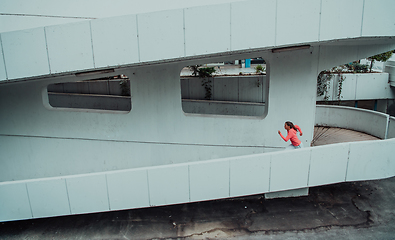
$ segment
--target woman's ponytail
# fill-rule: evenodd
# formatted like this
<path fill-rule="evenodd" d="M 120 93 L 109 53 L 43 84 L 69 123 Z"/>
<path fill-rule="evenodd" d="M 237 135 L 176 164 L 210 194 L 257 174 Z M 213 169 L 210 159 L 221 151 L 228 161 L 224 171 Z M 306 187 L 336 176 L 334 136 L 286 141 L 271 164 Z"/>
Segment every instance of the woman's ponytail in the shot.
<path fill-rule="evenodd" d="M 299 131 L 297 129 L 292 122 L 288 121 L 287 120 L 286 124 L 297 132 Z"/>

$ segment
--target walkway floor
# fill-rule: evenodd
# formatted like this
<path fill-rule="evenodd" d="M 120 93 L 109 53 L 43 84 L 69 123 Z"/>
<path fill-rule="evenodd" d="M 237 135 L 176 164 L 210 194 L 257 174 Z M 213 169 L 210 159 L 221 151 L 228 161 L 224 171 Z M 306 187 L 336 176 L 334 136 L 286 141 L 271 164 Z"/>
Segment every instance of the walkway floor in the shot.
<path fill-rule="evenodd" d="M 380 139 L 376 137 L 368 134 L 356 131 L 341 128 L 329 127 L 325 127 L 319 126 L 321 127 L 315 127 L 314 130 L 314 134 L 311 146 L 317 146 L 337 143 L 346 142 L 364 141 L 373 140 L 378 140 Z"/>
<path fill-rule="evenodd" d="M 343 183 L 310 188 L 308 196 L 282 199 L 265 199 L 262 195 L 168 206 L 80 215 L 0 223 L 0 239 L 4 240 L 25 239 L 337 239 L 395 239 L 395 177 L 381 180 Z M 365 137 L 371 139 L 371 136 L 358 133 L 351 133 L 342 129 L 334 129 L 316 128 L 316 144 L 337 142 L 341 139 L 364 140 Z"/>

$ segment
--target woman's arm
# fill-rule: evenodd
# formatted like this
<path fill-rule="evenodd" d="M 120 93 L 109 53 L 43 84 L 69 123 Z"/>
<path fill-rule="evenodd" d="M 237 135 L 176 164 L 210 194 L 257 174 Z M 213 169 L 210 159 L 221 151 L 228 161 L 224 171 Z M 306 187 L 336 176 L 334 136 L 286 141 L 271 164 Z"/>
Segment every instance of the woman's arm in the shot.
<path fill-rule="evenodd" d="M 289 131 L 287 137 L 284 137 L 281 132 L 282 131 L 278 131 L 278 132 L 282 139 L 286 142 L 290 139 L 291 135 L 290 137 Z"/>
<path fill-rule="evenodd" d="M 303 134 L 301 129 L 298 125 L 294 125 L 296 129 L 300 132 L 300 136 L 304 135 Z"/>

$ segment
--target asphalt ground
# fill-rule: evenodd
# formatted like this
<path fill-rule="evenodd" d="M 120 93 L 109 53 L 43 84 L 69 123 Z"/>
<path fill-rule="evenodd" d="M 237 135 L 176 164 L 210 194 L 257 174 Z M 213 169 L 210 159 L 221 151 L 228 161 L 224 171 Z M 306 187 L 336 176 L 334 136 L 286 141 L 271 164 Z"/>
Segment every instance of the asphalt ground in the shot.
<path fill-rule="evenodd" d="M 159 207 L 79 215 L 48 218 L 0 223 L 0 239 L 4 240 L 19 239 L 395 239 L 395 177 L 389 179 L 335 184 L 310 188 L 309 196 L 273 199 L 265 199 L 262 195 Z"/>

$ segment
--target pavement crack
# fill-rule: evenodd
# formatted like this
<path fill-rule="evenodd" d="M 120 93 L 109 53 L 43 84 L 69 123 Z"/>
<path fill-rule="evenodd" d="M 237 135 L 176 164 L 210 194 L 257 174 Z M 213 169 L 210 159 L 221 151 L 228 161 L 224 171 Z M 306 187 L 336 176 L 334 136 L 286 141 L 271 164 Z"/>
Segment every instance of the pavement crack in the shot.
<path fill-rule="evenodd" d="M 374 223 L 373 218 L 373 217 L 370 210 L 363 210 L 360 205 L 359 207 L 357 201 L 358 199 L 359 201 L 358 196 L 360 197 L 360 195 L 356 196 L 354 196 L 351 200 L 351 201 L 353 205 L 357 210 L 366 214 L 366 225 L 370 226 L 370 225 Z"/>

